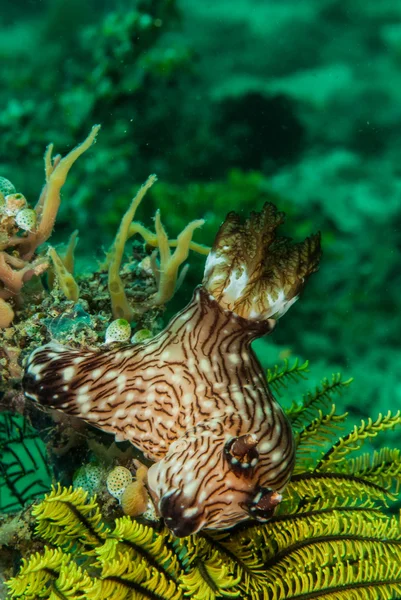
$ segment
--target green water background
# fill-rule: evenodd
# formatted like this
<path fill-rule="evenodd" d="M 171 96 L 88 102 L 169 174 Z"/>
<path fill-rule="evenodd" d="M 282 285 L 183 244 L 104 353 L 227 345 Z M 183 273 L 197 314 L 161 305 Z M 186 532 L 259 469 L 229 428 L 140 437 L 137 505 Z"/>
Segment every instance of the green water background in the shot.
<path fill-rule="evenodd" d="M 319 274 L 313 276 L 300 300 L 280 322 L 273 337 L 255 344 L 264 367 L 288 357 L 310 359 L 312 383 L 338 370 L 355 380 L 350 392 L 339 402 L 354 420 L 401 408 L 400 350 L 401 314 L 401 3 L 397 0 L 374 2 L 359 0 L 302 0 L 126 1 L 0 0 L 0 174 L 11 180 L 34 204 L 43 183 L 42 155 L 50 140 L 62 154 L 84 138 L 94 122 L 103 124 L 96 146 L 75 165 L 63 192 L 63 201 L 52 243 L 64 243 L 75 228 L 81 232 L 77 255 L 80 270 L 93 268 L 108 246 L 132 195 L 149 173 L 157 172 L 159 180 L 137 217 L 149 226 L 157 206 L 172 238 L 193 218 L 206 218 L 207 224 L 195 235 L 197 241 L 210 245 L 218 226 L 230 209 L 245 215 L 272 199 L 288 215 L 284 233 L 299 240 L 319 229 L 322 233 L 324 256 Z M 170 304 L 168 316 L 184 305 L 201 279 L 203 260 L 193 256 L 185 284 Z M 293 399 L 289 389 L 283 401 Z"/>

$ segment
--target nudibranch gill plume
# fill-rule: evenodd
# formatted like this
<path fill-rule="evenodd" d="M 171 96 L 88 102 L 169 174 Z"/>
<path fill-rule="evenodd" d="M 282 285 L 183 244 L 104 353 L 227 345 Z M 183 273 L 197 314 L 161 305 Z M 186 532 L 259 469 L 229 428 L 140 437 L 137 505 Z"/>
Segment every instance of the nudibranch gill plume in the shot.
<path fill-rule="evenodd" d="M 196 288 L 191 302 L 174 317 L 160 334 L 141 343 L 91 350 L 69 348 L 56 343 L 50 343 L 34 351 L 27 362 L 24 386 L 26 396 L 42 404 L 76 416 L 99 428 L 115 434 L 117 440 L 128 440 L 154 462 L 148 472 L 147 485 L 159 513 L 169 528 L 178 536 L 185 536 L 205 528 L 215 529 L 228 528 L 246 519 L 252 518 L 263 521 L 271 517 L 292 472 L 295 451 L 293 434 L 284 413 L 267 386 L 265 375 L 251 347 L 251 341 L 272 331 L 276 322 L 297 299 L 309 275 L 317 270 L 320 257 L 320 234 L 313 235 L 301 243 L 294 244 L 287 238 L 277 237 L 276 230 L 285 218 L 271 203 L 266 203 L 261 212 L 253 212 L 243 224 L 236 213 L 229 213 L 219 231 L 206 263 L 202 285 Z"/>

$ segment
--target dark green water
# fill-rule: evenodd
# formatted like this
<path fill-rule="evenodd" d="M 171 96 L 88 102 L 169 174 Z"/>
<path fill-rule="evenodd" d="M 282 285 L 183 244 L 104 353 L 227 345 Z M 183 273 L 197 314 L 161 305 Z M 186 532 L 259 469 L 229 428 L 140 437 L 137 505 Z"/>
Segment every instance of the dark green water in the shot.
<path fill-rule="evenodd" d="M 51 244 L 65 244 L 73 230 L 80 230 L 75 262 L 78 274 L 94 270 L 112 241 L 122 216 L 139 185 L 153 172 L 160 179 L 141 206 L 136 218 L 151 229 L 157 207 L 171 239 L 192 219 L 206 219 L 204 227 L 193 235 L 196 242 L 211 245 L 220 223 L 232 209 L 245 217 L 251 210 L 260 210 L 265 200 L 273 201 L 288 216 L 282 232 L 298 241 L 319 230 L 322 234 L 323 256 L 319 272 L 313 275 L 300 299 L 280 321 L 273 335 L 257 342 L 255 348 L 264 368 L 286 359 L 310 360 L 312 385 L 338 371 L 355 380 L 347 394 L 337 400 L 341 410 L 350 412 L 352 422 L 401 408 L 401 10 L 400 1 L 324 0 L 144 0 L 135 2 L 104 0 L 0 0 L 0 171 L 34 206 L 43 184 L 43 152 L 50 141 L 62 155 L 84 139 L 94 123 L 102 125 L 96 144 L 74 166 L 64 188 Z M 11 378 L 6 368 L 10 340 L 0 338 L 1 412 L 16 406 L 23 412 L 20 396 L 20 373 Z M 204 258 L 191 253 L 185 282 L 168 305 L 164 321 L 185 305 L 202 277 Z M 31 459 L 24 448 L 19 456 L 32 470 L 42 463 L 37 454 Z M 8 507 L 15 496 L 4 486 L 0 492 L 0 509 Z M 0 425 L 0 449 L 11 432 L 5 424 Z M 45 452 L 34 436 L 27 451 Z M 1 463 L 7 467 L 12 458 L 4 451 Z M 42 465 L 41 478 L 49 477 Z"/>

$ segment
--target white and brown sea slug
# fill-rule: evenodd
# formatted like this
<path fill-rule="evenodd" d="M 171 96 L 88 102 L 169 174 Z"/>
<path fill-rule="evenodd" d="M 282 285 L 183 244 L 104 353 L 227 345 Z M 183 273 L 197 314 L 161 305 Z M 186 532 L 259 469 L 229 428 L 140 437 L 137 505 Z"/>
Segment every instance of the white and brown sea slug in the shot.
<path fill-rule="evenodd" d="M 291 244 L 289 239 L 276 236 L 276 229 L 285 217 L 269 202 L 260 213 L 253 213 L 243 224 L 236 213 L 230 213 L 221 227 L 206 263 L 203 283 L 195 291 L 191 302 L 155 337 L 138 344 L 95 351 L 73 349 L 54 343 L 39 348 L 29 357 L 24 380 L 25 395 L 40 403 L 79 417 L 91 424 L 115 435 L 117 440 L 128 440 L 154 462 L 148 473 L 148 488 L 165 523 L 178 536 L 185 536 L 205 528 L 228 528 L 248 518 L 266 520 L 271 516 L 291 475 L 294 461 L 294 439 L 289 423 L 267 386 L 265 375 L 251 348 L 251 341 L 272 331 L 276 321 L 296 300 L 308 276 L 317 269 L 320 256 L 320 235 L 315 235 L 298 244 Z"/>

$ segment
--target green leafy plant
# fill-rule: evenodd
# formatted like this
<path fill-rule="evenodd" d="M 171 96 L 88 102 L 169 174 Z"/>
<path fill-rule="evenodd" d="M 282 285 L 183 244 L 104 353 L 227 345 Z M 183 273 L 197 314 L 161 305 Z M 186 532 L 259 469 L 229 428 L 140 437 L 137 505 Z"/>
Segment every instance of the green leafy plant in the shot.
<path fill-rule="evenodd" d="M 208 531 L 182 539 L 175 538 L 166 528 L 125 517 L 107 522 L 96 499 L 80 489 L 55 488 L 32 510 L 36 521 L 36 538 L 44 542 L 43 550 L 23 559 L 19 573 L 8 581 L 9 598 L 89 600 L 183 599 L 208 600 L 240 597 L 252 600 L 346 600 L 395 599 L 401 592 L 401 526 L 399 518 L 388 515 L 388 505 L 396 500 L 401 480 L 401 458 L 399 449 L 383 448 L 379 451 L 361 451 L 364 442 L 401 424 L 401 413 L 381 415 L 374 421 L 369 419 L 339 437 L 338 430 L 345 425 L 346 415 L 337 414 L 332 399 L 334 394 L 345 390 L 350 382 L 336 375 L 313 391 L 306 393 L 301 401 L 292 403 L 287 412 L 295 431 L 298 449 L 295 470 L 282 502 L 273 518 L 266 524 L 249 522 L 229 531 Z M 282 386 L 290 379 L 306 376 L 307 364 L 295 363 L 267 373 L 271 385 Z"/>

